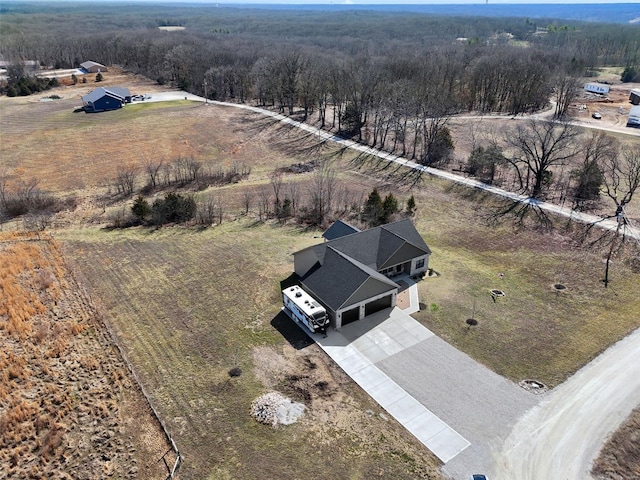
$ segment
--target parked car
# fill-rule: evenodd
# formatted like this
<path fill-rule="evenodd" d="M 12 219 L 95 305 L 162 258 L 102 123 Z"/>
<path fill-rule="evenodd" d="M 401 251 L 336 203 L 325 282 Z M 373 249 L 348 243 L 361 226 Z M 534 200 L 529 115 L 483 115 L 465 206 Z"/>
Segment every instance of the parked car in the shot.
<path fill-rule="evenodd" d="M 600 119 L 602 118 L 600 113 L 599 112 L 595 112 L 592 114 L 592 118 L 596 119 Z"/>
<path fill-rule="evenodd" d="M 471 478 L 471 480 L 488 480 L 488 479 L 485 475 L 481 474 L 473 474 Z"/>

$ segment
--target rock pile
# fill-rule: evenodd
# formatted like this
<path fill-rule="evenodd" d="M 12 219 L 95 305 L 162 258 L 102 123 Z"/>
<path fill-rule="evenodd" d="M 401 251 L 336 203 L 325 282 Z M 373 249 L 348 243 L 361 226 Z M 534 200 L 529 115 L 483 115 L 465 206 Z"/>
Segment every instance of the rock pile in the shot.
<path fill-rule="evenodd" d="M 294 402 L 277 392 L 269 392 L 259 397 L 252 402 L 251 407 L 251 416 L 259 422 L 265 424 L 275 426 L 279 424 L 289 425 L 296 422 L 303 414 L 306 407 L 302 403 Z"/>

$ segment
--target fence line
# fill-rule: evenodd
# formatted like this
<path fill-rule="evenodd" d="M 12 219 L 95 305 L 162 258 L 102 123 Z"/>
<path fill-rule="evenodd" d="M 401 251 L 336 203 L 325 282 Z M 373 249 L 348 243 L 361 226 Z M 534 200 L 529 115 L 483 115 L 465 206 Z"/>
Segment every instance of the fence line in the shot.
<path fill-rule="evenodd" d="M 128 369 L 155 417 L 176 455 L 176 459 L 171 470 L 167 467 L 168 475 L 165 480 L 173 479 L 182 462 L 182 457 L 176 444 L 164 422 L 152 403 L 150 398 L 145 389 L 143 384 L 128 359 L 124 351 L 110 325 L 106 322 L 101 310 L 97 308 L 92 298 L 88 293 L 84 285 L 79 283 L 76 277 L 81 276 L 84 284 L 86 280 L 81 272 L 74 272 L 73 279 L 87 302 L 94 315 L 92 317 L 104 327 L 110 338 L 112 343 L 116 348 L 121 358 Z M 100 334 L 104 337 L 104 331 Z"/>

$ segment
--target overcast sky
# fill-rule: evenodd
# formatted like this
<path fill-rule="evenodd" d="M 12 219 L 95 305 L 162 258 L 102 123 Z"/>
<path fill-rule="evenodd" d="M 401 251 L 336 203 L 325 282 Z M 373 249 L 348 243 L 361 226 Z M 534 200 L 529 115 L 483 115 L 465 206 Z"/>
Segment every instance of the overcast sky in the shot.
<path fill-rule="evenodd" d="M 135 3 L 139 2 L 154 3 L 194 3 L 225 6 L 223 5 L 246 4 L 331 4 L 336 5 L 343 4 L 347 5 L 351 4 L 356 5 L 370 5 L 374 4 L 378 5 L 429 4 L 484 4 L 486 0 L 402 0 L 398 1 L 388 0 L 226 0 L 222 1 L 208 0 L 72 0 L 75 1 L 105 1 L 117 3 Z M 637 0 L 489 0 L 489 4 L 582 4 L 586 3 L 593 4 L 614 4 L 618 3 L 633 4 L 637 4 L 640 12 L 640 2 Z M 70 0 L 49 0 L 50 3 L 68 2 Z"/>

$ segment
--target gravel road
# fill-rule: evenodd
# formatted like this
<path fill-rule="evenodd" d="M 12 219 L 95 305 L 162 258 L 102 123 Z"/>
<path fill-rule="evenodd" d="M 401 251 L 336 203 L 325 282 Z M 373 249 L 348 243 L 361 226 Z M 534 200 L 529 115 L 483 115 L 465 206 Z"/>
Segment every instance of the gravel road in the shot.
<path fill-rule="evenodd" d="M 542 402 L 527 413 L 515 426 L 505 442 L 495 468 L 495 478 L 499 480 L 567 480 L 592 478 L 589 473 L 593 461 L 598 454 L 607 436 L 617 428 L 640 402 L 640 328 L 611 347 L 546 396 Z"/>

